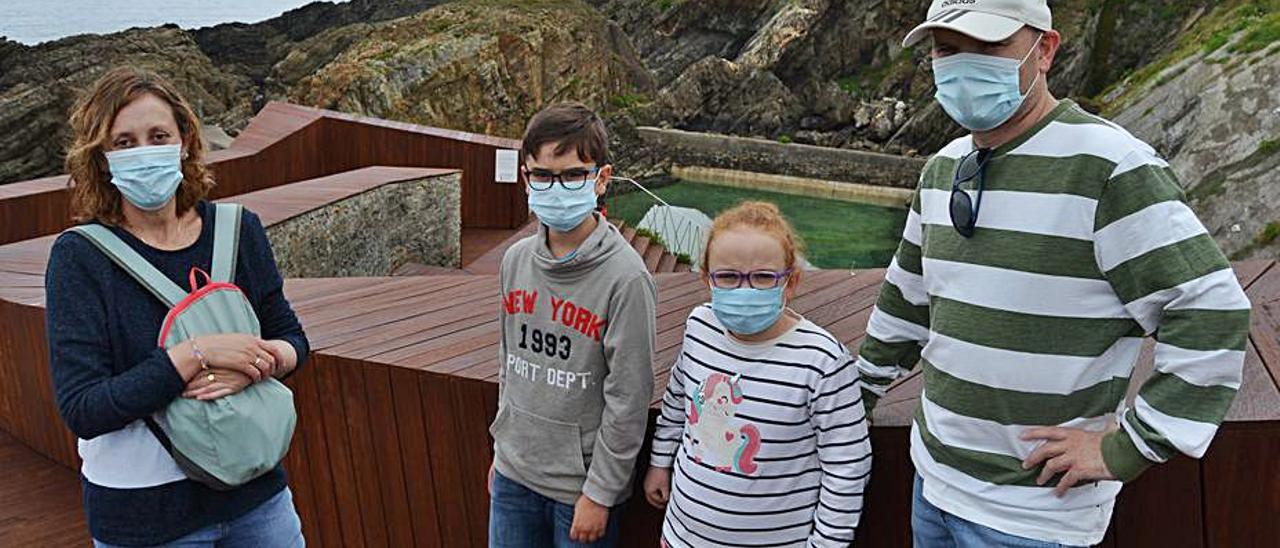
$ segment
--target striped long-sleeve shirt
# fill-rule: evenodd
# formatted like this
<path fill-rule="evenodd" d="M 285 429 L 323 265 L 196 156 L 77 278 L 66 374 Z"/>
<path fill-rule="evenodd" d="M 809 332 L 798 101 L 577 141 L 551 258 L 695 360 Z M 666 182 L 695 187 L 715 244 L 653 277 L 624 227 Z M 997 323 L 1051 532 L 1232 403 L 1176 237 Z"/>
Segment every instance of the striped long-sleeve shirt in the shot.
<path fill-rule="evenodd" d="M 1061 499 L 1034 482 L 1040 470 L 1023 470 L 1020 462 L 1038 445 L 1018 439 L 1027 426 L 1058 425 L 1100 431 L 1118 422 L 1120 428 L 1103 438 L 1103 457 L 1110 471 L 1123 482 L 1178 453 L 1202 457 L 1240 385 L 1251 307 L 1225 257 L 1189 208 L 1170 168 L 1151 148 L 1117 126 L 1064 101 L 1045 120 L 1015 140 L 996 149 L 989 161 L 976 233 L 966 240 L 953 229 L 949 216 L 950 187 L 959 159 L 974 148 L 971 136 L 955 140 L 927 163 L 897 255 L 890 266 L 858 358 L 869 401 L 918 362 L 923 369 L 924 392 L 912 432 L 912 456 L 929 501 L 952 514 L 1011 534 L 1074 545 L 1098 543 L 1104 535 L 1121 481 L 1107 481 L 1077 486 Z M 1155 334 L 1155 371 L 1130 406 L 1124 399 L 1145 336 Z"/>
<path fill-rule="evenodd" d="M 670 547 L 755 546 L 848 546 L 853 539 L 863 504 L 863 490 L 870 473 L 871 451 L 857 366 L 845 347 L 816 325 L 803 319 L 792 329 L 775 340 L 749 344 L 728 336 L 708 305 L 697 307 L 688 318 L 682 351 L 671 372 L 657 425 L 651 458 L 653 467 L 674 468 L 670 498 L 663 526 L 662 538 Z"/>

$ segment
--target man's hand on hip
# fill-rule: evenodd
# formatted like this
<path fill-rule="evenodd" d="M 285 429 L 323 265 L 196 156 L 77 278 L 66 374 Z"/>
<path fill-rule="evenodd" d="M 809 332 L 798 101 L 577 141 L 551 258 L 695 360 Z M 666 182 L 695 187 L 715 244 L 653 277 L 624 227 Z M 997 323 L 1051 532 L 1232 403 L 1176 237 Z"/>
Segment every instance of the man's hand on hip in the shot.
<path fill-rule="evenodd" d="M 1028 429 L 1019 436 L 1025 441 L 1046 440 L 1043 444 L 1030 454 L 1023 462 L 1023 468 L 1029 470 L 1044 465 L 1036 481 L 1038 485 L 1044 485 L 1054 476 L 1060 473 L 1064 474 L 1055 489 L 1055 494 L 1061 498 L 1070 488 L 1078 484 L 1094 481 L 1116 479 L 1107 468 L 1101 452 L 1102 439 L 1111 431 L 1094 432 L 1075 428 L 1057 427 L 1038 427 Z"/>

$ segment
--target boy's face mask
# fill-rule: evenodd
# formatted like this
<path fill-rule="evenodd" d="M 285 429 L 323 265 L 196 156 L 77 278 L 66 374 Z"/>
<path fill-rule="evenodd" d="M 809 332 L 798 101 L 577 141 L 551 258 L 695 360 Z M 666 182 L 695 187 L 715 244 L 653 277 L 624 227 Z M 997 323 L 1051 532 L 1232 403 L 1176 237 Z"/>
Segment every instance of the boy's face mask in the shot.
<path fill-rule="evenodd" d="M 581 174 L 547 174 L 535 169 L 527 173 L 529 190 L 528 195 L 528 206 L 541 222 L 557 232 L 568 232 L 577 228 L 596 207 L 597 203 L 596 187 L 599 180 L 600 169 L 592 167 Z"/>

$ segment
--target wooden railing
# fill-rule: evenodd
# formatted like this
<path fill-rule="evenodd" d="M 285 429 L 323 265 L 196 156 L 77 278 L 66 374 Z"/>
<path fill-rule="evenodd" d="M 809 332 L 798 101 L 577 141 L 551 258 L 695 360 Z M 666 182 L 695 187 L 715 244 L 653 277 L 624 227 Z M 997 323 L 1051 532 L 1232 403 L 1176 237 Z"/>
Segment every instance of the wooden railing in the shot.
<path fill-rule="evenodd" d="M 276 102 L 269 103 L 235 140 L 231 148 L 211 153 L 208 161 L 217 182 L 213 198 L 226 197 L 371 166 L 451 168 L 462 170 L 462 228 L 520 228 L 528 219 L 523 190 L 518 184 L 495 183 L 495 150 L 520 148 L 520 141 L 370 118 Z M 58 176 L 0 186 L 0 245 L 59 232 L 69 226 L 67 176 Z"/>

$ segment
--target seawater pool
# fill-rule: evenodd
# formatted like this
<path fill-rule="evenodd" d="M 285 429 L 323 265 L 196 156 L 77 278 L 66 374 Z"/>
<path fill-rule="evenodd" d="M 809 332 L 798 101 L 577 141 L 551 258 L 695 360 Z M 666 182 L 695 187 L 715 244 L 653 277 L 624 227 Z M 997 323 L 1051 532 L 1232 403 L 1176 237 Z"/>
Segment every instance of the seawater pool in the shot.
<path fill-rule="evenodd" d="M 800 234 L 807 246 L 806 259 L 819 269 L 859 269 L 884 267 L 889 264 L 898 245 L 907 215 L 907 210 L 826 199 L 682 181 L 650 190 L 671 205 L 697 209 L 713 218 L 720 212 L 750 199 L 775 203 Z M 641 192 L 630 192 L 610 197 L 606 200 L 609 216 L 635 226 L 654 203 L 653 199 Z"/>

